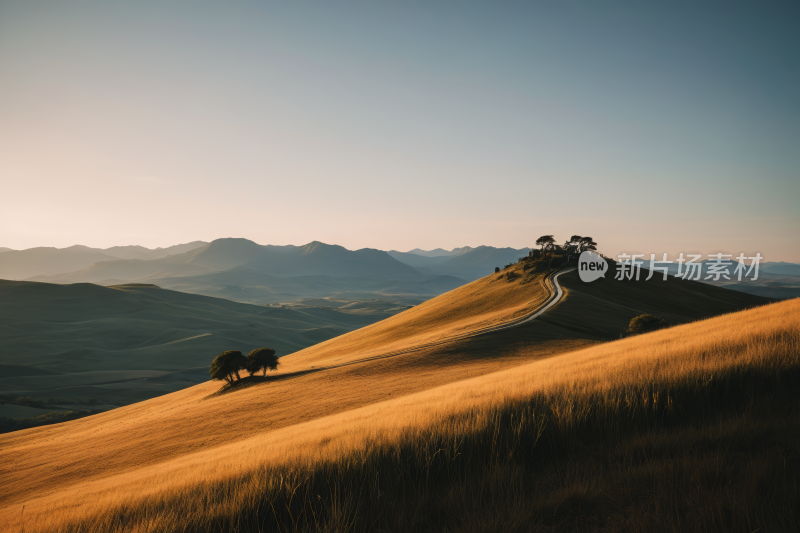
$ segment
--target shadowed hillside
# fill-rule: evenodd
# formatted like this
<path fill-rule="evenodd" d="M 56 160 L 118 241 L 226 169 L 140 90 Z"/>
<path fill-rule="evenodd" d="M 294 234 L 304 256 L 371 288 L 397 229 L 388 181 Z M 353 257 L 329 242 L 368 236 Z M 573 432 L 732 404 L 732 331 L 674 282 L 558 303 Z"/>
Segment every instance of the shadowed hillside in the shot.
<path fill-rule="evenodd" d="M 143 400 L 208 380 L 208 365 L 216 354 L 229 349 L 248 350 L 263 346 L 274 348 L 283 355 L 342 334 L 386 317 L 397 311 L 380 310 L 361 313 L 307 307 L 294 309 L 262 307 L 162 289 L 152 285 L 123 285 L 109 288 L 90 284 L 58 285 L 29 282 L 0 281 L 0 394 L 15 398 L 28 395 L 44 400 L 57 399 L 60 408 L 83 408 L 90 399 L 97 408 L 106 408 Z M 15 417 L 5 413 L 6 406 L 0 405 L 0 416 Z"/>
<path fill-rule="evenodd" d="M 332 276 L 324 275 L 283 277 L 265 273 L 248 266 L 240 266 L 221 272 L 196 276 L 157 278 L 151 282 L 162 287 L 180 291 L 263 305 L 267 304 L 286 303 L 309 298 L 336 298 L 354 300 L 384 299 L 396 302 L 401 305 L 416 305 L 428 299 L 463 285 L 466 281 L 450 276 L 419 276 L 394 278 L 375 275 L 349 276 Z"/>
<path fill-rule="evenodd" d="M 742 277 L 741 281 L 735 273 L 736 263 L 731 261 L 727 274 L 729 279 L 709 273 L 708 268 L 711 264 L 709 260 L 699 261 L 699 281 L 703 283 L 769 298 L 780 299 L 800 297 L 800 265 L 789 263 L 766 262 L 761 265 L 756 280 L 751 278 L 756 277 L 755 272 L 745 275 L 746 271 L 742 272 Z M 668 269 L 669 273 L 673 275 L 677 274 L 678 264 L 671 264 Z M 698 276 L 693 272 L 690 278 L 694 279 Z M 686 273 L 686 267 L 681 270 Z"/>

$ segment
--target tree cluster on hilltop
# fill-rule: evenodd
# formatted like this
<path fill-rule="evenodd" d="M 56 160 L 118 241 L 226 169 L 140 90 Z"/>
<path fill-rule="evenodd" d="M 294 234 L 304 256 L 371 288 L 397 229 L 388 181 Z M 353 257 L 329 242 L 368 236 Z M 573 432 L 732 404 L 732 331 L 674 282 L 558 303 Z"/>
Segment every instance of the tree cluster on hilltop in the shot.
<path fill-rule="evenodd" d="M 229 350 L 222 353 L 215 357 L 211 364 L 209 372 L 212 379 L 219 380 L 225 380 L 228 384 L 232 384 L 237 380 L 241 379 L 240 371 L 246 370 L 251 376 L 255 375 L 258 371 L 262 371 L 262 375 L 266 375 L 266 370 L 275 371 L 280 363 L 274 349 L 269 348 L 258 348 L 253 350 L 245 357 L 240 350 Z"/>
<path fill-rule="evenodd" d="M 592 237 L 586 236 L 574 235 L 562 245 L 557 244 L 554 235 L 543 235 L 536 240 L 535 244 L 540 249 L 531 249 L 527 256 L 519 258 L 519 262 L 524 264 L 524 270 L 538 270 L 560 266 L 567 263 L 584 251 L 597 251 L 597 244 Z M 511 263 L 502 269 L 495 267 L 495 274 L 517 263 Z"/>

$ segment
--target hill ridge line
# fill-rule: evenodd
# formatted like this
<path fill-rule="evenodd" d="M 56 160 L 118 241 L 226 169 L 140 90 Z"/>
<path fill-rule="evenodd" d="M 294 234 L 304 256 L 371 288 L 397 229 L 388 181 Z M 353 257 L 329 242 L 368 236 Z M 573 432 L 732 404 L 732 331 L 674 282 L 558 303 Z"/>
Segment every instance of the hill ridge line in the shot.
<path fill-rule="evenodd" d="M 484 328 L 432 342 L 422 344 L 402 350 L 365 358 L 336 365 L 327 366 L 318 368 L 314 366 L 304 370 L 298 370 L 297 373 L 306 373 L 312 371 L 320 371 L 332 369 L 393 357 L 447 344 L 453 342 L 475 337 L 519 326 L 532 320 L 544 313 L 561 300 L 563 296 L 563 291 L 556 279 L 561 275 L 573 271 L 575 267 L 550 272 L 542 282 L 550 294 L 547 300 L 535 309 L 523 317 L 511 320 L 504 324 Z"/>

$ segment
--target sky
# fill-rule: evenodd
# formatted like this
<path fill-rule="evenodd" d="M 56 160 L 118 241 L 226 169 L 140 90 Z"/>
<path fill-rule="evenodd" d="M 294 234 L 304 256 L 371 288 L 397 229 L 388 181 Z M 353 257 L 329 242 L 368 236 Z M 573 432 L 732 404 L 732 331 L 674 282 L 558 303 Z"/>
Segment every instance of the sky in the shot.
<path fill-rule="evenodd" d="M 539 235 L 554 234 L 560 242 L 575 234 L 592 235 L 602 252 L 760 252 L 767 260 L 800 262 L 800 35 L 797 3 L 681 2 L 262 2 L 0 2 L 0 247 L 141 245 L 151 247 L 226 237 L 244 237 L 262 244 L 303 244 L 316 240 L 349 248 L 426 249 L 481 245 L 531 247 Z"/>

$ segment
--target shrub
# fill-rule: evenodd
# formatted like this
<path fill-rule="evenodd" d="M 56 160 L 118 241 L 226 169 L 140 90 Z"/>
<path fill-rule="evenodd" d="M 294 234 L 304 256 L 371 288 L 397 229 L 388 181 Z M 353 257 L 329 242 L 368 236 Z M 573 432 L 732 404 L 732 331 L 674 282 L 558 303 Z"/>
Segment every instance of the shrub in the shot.
<path fill-rule="evenodd" d="M 24 397 L 19 397 L 12 401 L 14 404 L 22 406 L 35 407 L 40 408 L 44 408 L 45 404 L 41 401 L 36 398 L 29 396 L 22 396 Z"/>
<path fill-rule="evenodd" d="M 648 314 L 643 314 L 633 318 L 630 322 L 629 326 L 628 333 L 633 335 L 645 333 L 657 330 L 667 326 L 667 323 L 659 316 Z"/>

